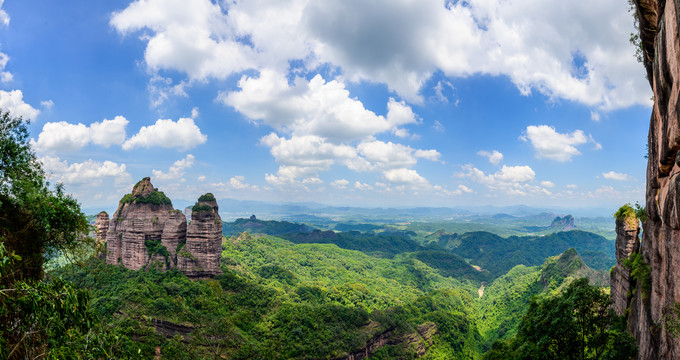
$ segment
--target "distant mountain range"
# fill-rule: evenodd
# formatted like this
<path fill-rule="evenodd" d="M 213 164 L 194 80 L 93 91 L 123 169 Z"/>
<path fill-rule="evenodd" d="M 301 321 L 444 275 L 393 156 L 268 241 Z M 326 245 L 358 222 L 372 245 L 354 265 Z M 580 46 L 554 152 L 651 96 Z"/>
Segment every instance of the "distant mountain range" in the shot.
<path fill-rule="evenodd" d="M 610 217 L 615 209 L 603 208 L 580 208 L 568 209 L 564 208 L 534 207 L 524 205 L 504 206 L 494 206 L 490 205 L 470 207 L 380 207 L 370 208 L 366 207 L 332 206 L 315 202 L 302 202 L 280 203 L 245 200 L 225 199 L 218 199 L 221 216 L 227 220 L 246 217 L 255 214 L 258 218 L 269 219 L 282 219 L 287 218 L 291 220 L 300 221 L 300 217 L 337 218 L 358 217 L 387 222 L 432 219 L 449 219 L 466 216 L 481 215 L 492 215 L 497 214 L 501 217 L 519 217 L 547 213 L 551 215 L 556 214 L 570 214 L 583 217 Z M 96 214 L 103 210 L 112 214 L 115 210 L 115 206 L 100 208 L 83 208 L 85 214 Z M 181 200 L 173 200 L 174 207 L 180 209 L 193 205 L 195 201 Z"/>

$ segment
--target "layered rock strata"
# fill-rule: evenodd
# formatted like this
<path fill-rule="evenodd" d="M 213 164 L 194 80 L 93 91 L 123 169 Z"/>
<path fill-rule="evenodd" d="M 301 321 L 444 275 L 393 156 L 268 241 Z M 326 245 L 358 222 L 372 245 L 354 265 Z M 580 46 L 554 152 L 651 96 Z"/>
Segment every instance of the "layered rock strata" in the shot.
<path fill-rule="evenodd" d="M 192 209 L 191 221 L 188 227 L 185 247 L 177 255 L 177 266 L 181 271 L 189 276 L 196 277 L 214 276 L 221 273 L 220 267 L 221 247 L 222 222 L 218 212 L 219 208 L 212 193 L 203 195 Z"/>
<path fill-rule="evenodd" d="M 188 227 L 185 215 L 179 210 L 174 209 L 170 200 L 153 186 L 148 177 L 136 184 L 131 193 L 124 196 L 109 223 L 106 234 L 107 250 L 107 264 L 121 264 L 128 269 L 137 270 L 152 266 L 164 270 L 176 268 L 191 277 L 208 277 L 221 273 L 220 268 L 222 225 L 215 199 L 210 195 L 212 201 L 204 202 L 210 210 L 204 214 L 200 212 L 192 217 L 192 226 Z"/>
<path fill-rule="evenodd" d="M 646 192 L 646 211 L 648 220 L 643 223 L 643 237 L 640 247 L 640 253 L 650 268 L 650 277 L 644 280 L 652 285 L 650 291 L 641 291 L 641 281 L 636 282 L 636 288 L 630 302 L 628 320 L 629 329 L 638 342 L 640 359 L 680 359 L 680 340 L 667 333 L 663 324 L 666 315 L 673 316 L 671 307 L 680 300 L 680 175 L 680 74 L 680 0 L 635 0 L 639 21 L 644 63 L 654 97 L 648 140 L 648 158 Z"/>
<path fill-rule="evenodd" d="M 97 243 L 105 243 L 110 221 L 108 213 L 102 211 L 96 216 L 95 221 L 95 232 Z"/>
<path fill-rule="evenodd" d="M 623 264 L 630 256 L 634 252 L 639 251 L 639 234 L 640 230 L 638 218 L 632 214 L 616 220 L 616 258 L 617 262 L 611 272 L 611 279 L 610 284 L 614 310 L 619 315 L 624 315 L 630 299 L 630 290 L 631 280 L 630 275 L 631 269 Z"/>

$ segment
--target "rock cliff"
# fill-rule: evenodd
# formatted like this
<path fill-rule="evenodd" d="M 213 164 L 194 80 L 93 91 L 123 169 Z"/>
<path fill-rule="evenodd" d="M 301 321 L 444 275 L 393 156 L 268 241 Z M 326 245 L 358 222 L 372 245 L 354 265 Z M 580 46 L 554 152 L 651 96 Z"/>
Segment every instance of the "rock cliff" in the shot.
<path fill-rule="evenodd" d="M 108 213 L 102 211 L 96 216 L 95 221 L 95 231 L 97 243 L 105 243 L 110 221 Z"/>
<path fill-rule="evenodd" d="M 630 299 L 630 290 L 631 280 L 630 276 L 631 268 L 625 264 L 633 252 L 638 252 L 639 248 L 639 235 L 640 229 L 638 220 L 632 208 L 629 212 L 623 216 L 619 216 L 616 221 L 616 249 L 615 253 L 617 261 L 615 266 L 611 271 L 611 292 L 614 309 L 618 315 L 624 315 Z"/>
<path fill-rule="evenodd" d="M 571 215 L 567 215 L 563 217 L 561 217 L 557 216 L 552 222 L 550 226 L 550 228 L 555 229 L 562 231 L 567 231 L 575 229 L 575 223 L 574 219 Z"/>
<path fill-rule="evenodd" d="M 177 265 L 180 270 L 189 276 L 194 277 L 198 277 L 213 276 L 221 273 L 220 267 L 222 228 L 222 222 L 218 212 L 219 208 L 213 195 L 209 193 L 200 197 L 192 209 L 191 221 L 188 227 L 186 238 L 186 245 L 177 254 Z"/>
<path fill-rule="evenodd" d="M 680 338 L 675 338 L 666 332 L 663 325 L 664 316 L 669 314 L 672 305 L 680 301 L 680 282 L 676 277 L 680 272 L 680 185 L 680 115 L 679 111 L 680 79 L 680 0 L 635 0 L 639 22 L 644 64 L 654 97 L 648 140 L 648 158 L 646 192 L 646 215 L 648 219 L 643 222 L 643 238 L 640 245 L 640 253 L 650 272 L 647 278 L 637 282 L 629 307 L 628 326 L 639 344 L 639 359 L 680 359 Z"/>
<path fill-rule="evenodd" d="M 220 273 L 221 241 L 221 221 L 219 217 L 217 204 L 213 196 L 211 201 L 196 203 L 209 206 L 209 213 L 192 215 L 192 226 L 187 226 L 186 216 L 179 210 L 175 210 L 169 198 L 151 184 L 150 178 L 146 177 L 136 184 L 131 193 L 124 196 L 109 223 L 106 234 L 107 250 L 107 264 L 121 264 L 128 269 L 137 270 L 154 266 L 162 270 L 177 268 L 189 276 L 196 277 L 213 276 Z"/>

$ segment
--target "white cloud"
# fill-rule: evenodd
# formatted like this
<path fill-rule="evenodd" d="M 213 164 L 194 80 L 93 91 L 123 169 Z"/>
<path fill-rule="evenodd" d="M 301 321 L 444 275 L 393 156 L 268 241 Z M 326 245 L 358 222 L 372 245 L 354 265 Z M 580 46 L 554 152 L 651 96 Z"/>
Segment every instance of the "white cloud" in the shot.
<path fill-rule="evenodd" d="M 142 127 L 138 133 L 123 143 L 122 148 L 125 150 L 130 150 L 137 147 L 143 147 L 147 148 L 157 146 L 168 148 L 177 148 L 181 150 L 186 150 L 194 147 L 207 141 L 207 136 L 203 134 L 191 118 L 180 118 L 177 122 L 167 119 L 158 119 L 154 125 Z"/>
<path fill-rule="evenodd" d="M 206 180 L 206 176 L 202 175 L 201 175 L 197 177 L 197 181 L 202 182 L 204 182 Z"/>
<path fill-rule="evenodd" d="M 488 158 L 489 162 L 495 165 L 497 165 L 501 162 L 503 158 L 503 154 L 496 150 L 491 151 L 493 152 L 484 151 L 486 150 L 482 150 L 477 152 L 477 155 L 483 156 Z"/>
<path fill-rule="evenodd" d="M 428 181 L 420 175 L 413 169 L 400 168 L 396 169 L 391 169 L 384 172 L 384 175 L 387 180 L 393 183 L 401 184 L 422 185 L 427 185 Z"/>
<path fill-rule="evenodd" d="M 172 166 L 171 165 L 166 173 L 162 171 L 153 169 L 152 172 L 154 179 L 166 181 L 178 180 L 184 178 L 185 170 L 193 166 L 195 158 L 192 154 L 187 154 L 186 158 L 175 161 Z"/>
<path fill-rule="evenodd" d="M 258 78 L 243 76 L 239 82 L 239 91 L 221 93 L 218 99 L 224 103 L 233 107 L 251 120 L 260 121 L 278 130 L 295 135 L 314 135 L 323 137 L 333 142 L 360 140 L 376 134 L 389 131 L 398 133 L 402 125 L 417 123 L 416 115 L 405 103 L 390 99 L 387 105 L 387 116 L 380 116 L 366 109 L 360 101 L 352 98 L 342 82 L 337 80 L 325 81 L 319 74 L 309 81 L 297 77 L 291 86 L 283 74 L 268 70 L 261 72 Z"/>
<path fill-rule="evenodd" d="M 372 190 L 373 188 L 371 185 L 359 182 L 360 181 L 356 181 L 354 185 L 354 189 L 362 191 L 367 190 Z"/>
<path fill-rule="evenodd" d="M 240 189 L 244 189 L 249 187 L 249 185 L 244 183 L 246 177 L 242 176 L 235 176 L 229 179 L 229 185 L 235 189 L 239 190 Z"/>
<path fill-rule="evenodd" d="M 576 147 L 590 141 L 594 143 L 593 137 L 588 137 L 580 130 L 576 130 L 570 134 L 568 133 L 562 134 L 557 132 L 553 127 L 545 125 L 528 126 L 525 133 L 520 139 L 530 142 L 534 148 L 537 158 L 544 158 L 562 162 L 570 161 L 573 156 L 581 154 Z M 595 143 L 595 149 L 597 149 L 599 144 Z"/>
<path fill-rule="evenodd" d="M 540 182 L 541 186 L 542 186 L 546 188 L 552 188 L 556 185 L 553 182 L 549 181 L 542 181 Z"/>
<path fill-rule="evenodd" d="M 52 122 L 44 124 L 37 141 L 31 139 L 31 143 L 38 151 L 45 152 L 52 151 L 77 150 L 82 148 L 91 143 L 109 148 L 112 145 L 119 145 L 123 143 L 126 137 L 126 133 L 125 128 L 129 121 L 122 116 L 117 116 L 111 120 L 106 119 L 101 122 L 95 122 L 88 126 L 80 123 L 76 124 L 72 124 L 65 122 Z"/>
<path fill-rule="evenodd" d="M 592 111 L 590 112 L 591 120 L 598 122 L 596 121 L 600 121 L 600 114 L 598 112 Z"/>
<path fill-rule="evenodd" d="M 608 171 L 610 172 L 602 173 L 602 176 L 606 179 L 620 181 L 624 181 L 629 180 L 630 176 L 626 174 L 614 172 L 615 171 Z"/>
<path fill-rule="evenodd" d="M 524 95 L 536 91 L 554 99 L 567 99 L 607 111 L 636 104 L 650 106 L 648 85 L 644 78 L 644 69 L 635 61 L 633 48 L 625 35 L 634 31 L 626 3 L 616 0 L 603 0 L 593 4 L 575 1 L 549 0 L 499 0 L 444 2 L 436 0 L 395 2 L 390 0 L 363 1 L 331 0 L 320 2 L 302 0 L 276 1 L 271 0 L 222 2 L 194 0 L 190 9 L 180 0 L 139 0 L 113 15 L 111 23 L 121 34 L 142 31 L 141 41 L 146 42 L 145 63 L 151 73 L 172 69 L 184 73 L 193 81 L 212 77 L 220 79 L 247 69 L 286 71 L 290 60 L 303 60 L 301 67 L 310 71 L 328 63 L 351 81 L 367 81 L 384 84 L 410 102 L 422 101 L 421 91 L 432 74 L 439 71 L 451 78 L 475 75 L 507 76 Z"/>
<path fill-rule="evenodd" d="M 94 186 L 101 183 L 104 178 L 112 178 L 118 183 L 126 183 L 130 182 L 131 177 L 126 169 L 126 165 L 108 161 L 101 162 L 90 159 L 81 163 L 74 163 L 70 164 L 66 161 L 54 156 L 46 156 L 38 159 L 41 161 L 46 172 L 51 175 L 51 180 L 68 184 L 88 184 Z"/>
<path fill-rule="evenodd" d="M 349 185 L 349 181 L 345 179 L 339 179 L 329 183 L 333 186 L 340 189 L 344 189 Z"/>
<path fill-rule="evenodd" d="M 485 185 L 492 190 L 498 190 L 505 194 L 522 196 L 527 195 L 534 195 L 539 194 L 550 195 L 551 193 L 543 187 L 530 184 L 535 180 L 535 172 L 528 166 L 509 166 L 503 165 L 501 169 L 493 174 L 487 174 L 471 165 L 465 165 L 463 168 L 464 172 L 458 174 L 458 176 L 472 179 L 472 180 Z"/>
<path fill-rule="evenodd" d="M 414 156 L 421 158 L 427 159 L 433 161 L 438 161 L 441 156 L 441 155 L 437 150 L 431 149 L 429 150 L 417 150 L 414 152 Z"/>
<path fill-rule="evenodd" d="M 474 191 L 472 190 L 466 186 L 461 184 L 460 186 L 459 184 L 457 191 L 460 191 L 462 193 L 471 193 Z"/>
<path fill-rule="evenodd" d="M 0 19 L 0 23 L 5 26 L 8 26 L 10 22 L 10 18 L 8 14 L 2 9 L 0 9 Z M 0 8 L 1 8 L 4 3 L 4 0 L 0 0 Z"/>
<path fill-rule="evenodd" d="M 235 72 L 246 70 L 253 62 L 253 49 L 235 40 L 237 35 L 229 29 L 226 16 L 219 5 L 208 0 L 192 1 L 191 6 L 187 6 L 184 0 L 141 0 L 131 3 L 126 9 L 114 13 L 111 19 L 111 25 L 121 33 L 126 34 L 145 29 L 148 31 L 142 39 L 148 42 L 144 57 L 148 69 L 153 72 L 164 70 L 176 70 L 186 73 L 191 80 L 204 80 L 210 77 L 222 79 Z"/>
<path fill-rule="evenodd" d="M 43 108 L 47 110 L 51 110 L 54 106 L 54 102 L 51 100 L 44 100 L 46 101 L 41 101 L 40 103 Z"/>
<path fill-rule="evenodd" d="M 41 112 L 30 105 L 24 102 L 23 98 L 23 94 L 21 90 L 13 90 L 8 92 L 0 89 L 0 108 L 4 111 L 9 111 L 12 116 L 18 116 L 24 119 L 34 120 Z"/>
<path fill-rule="evenodd" d="M 569 184 L 565 186 L 567 187 L 565 188 L 571 189 L 575 189 L 579 187 L 575 184 Z"/>

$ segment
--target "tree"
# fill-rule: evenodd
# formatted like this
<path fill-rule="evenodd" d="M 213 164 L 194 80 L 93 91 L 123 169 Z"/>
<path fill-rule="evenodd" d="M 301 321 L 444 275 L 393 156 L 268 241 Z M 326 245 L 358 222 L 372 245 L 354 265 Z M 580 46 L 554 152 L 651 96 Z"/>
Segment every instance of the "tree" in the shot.
<path fill-rule="evenodd" d="M 46 256 L 57 252 L 68 253 L 86 242 L 93 244 L 93 239 L 88 239 L 89 225 L 76 200 L 64 193 L 62 184 L 52 190 L 40 163 L 30 147 L 26 122 L 5 112 L 0 112 L 0 358 L 33 358 L 46 355 L 48 347 L 58 348 L 60 339 L 88 332 L 93 319 L 88 302 L 89 298 L 87 293 L 57 279 L 46 278 L 43 268 Z"/>
<path fill-rule="evenodd" d="M 611 299 L 600 288 L 588 285 L 588 279 L 583 278 L 573 281 L 561 294 L 546 298 L 535 298 L 531 300 L 529 307 L 519 326 L 517 335 L 507 342 L 494 344 L 484 358 L 488 360 L 493 359 L 617 359 L 633 359 L 636 355 L 636 348 L 633 338 L 625 329 L 625 324 L 615 315 L 610 307 Z"/>

